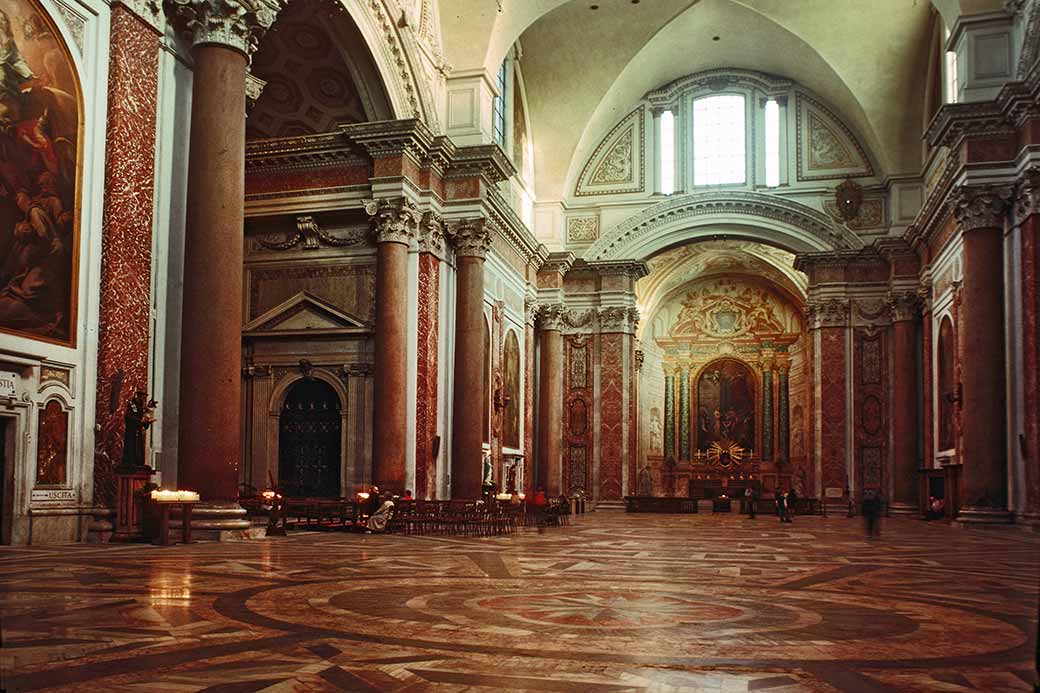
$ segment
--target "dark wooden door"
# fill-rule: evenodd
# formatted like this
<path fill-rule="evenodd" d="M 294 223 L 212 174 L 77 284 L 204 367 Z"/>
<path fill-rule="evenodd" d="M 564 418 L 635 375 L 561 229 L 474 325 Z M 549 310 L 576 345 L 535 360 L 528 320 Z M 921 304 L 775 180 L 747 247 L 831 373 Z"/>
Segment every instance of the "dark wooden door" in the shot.
<path fill-rule="evenodd" d="M 279 483 L 283 493 L 293 497 L 338 497 L 340 493 L 341 453 L 341 401 L 330 385 L 320 380 L 301 380 L 291 387 L 281 411 L 279 437 Z"/>

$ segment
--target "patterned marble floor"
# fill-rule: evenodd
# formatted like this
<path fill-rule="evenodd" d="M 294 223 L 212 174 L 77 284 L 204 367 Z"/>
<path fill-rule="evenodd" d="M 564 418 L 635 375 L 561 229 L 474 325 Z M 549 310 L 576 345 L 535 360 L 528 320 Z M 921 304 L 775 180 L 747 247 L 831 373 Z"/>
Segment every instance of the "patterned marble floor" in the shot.
<path fill-rule="evenodd" d="M 1007 529 L 979 533 L 911 520 L 886 520 L 882 538 L 868 541 L 855 519 L 802 517 L 782 526 L 771 517 L 630 515 L 595 512 L 565 527 L 498 538 L 428 538 L 337 533 L 297 533 L 287 538 L 163 548 L 139 545 L 0 548 L 1 685 L 8 691 L 432 691 L 451 690 L 618 691 L 1030 691 L 1035 672 L 1040 536 Z"/>

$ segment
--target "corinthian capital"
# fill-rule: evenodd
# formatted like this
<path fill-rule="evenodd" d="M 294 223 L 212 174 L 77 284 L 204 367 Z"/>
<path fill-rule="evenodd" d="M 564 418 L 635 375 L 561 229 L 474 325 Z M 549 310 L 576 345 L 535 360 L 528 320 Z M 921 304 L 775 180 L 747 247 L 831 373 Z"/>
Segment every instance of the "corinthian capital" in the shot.
<path fill-rule="evenodd" d="M 569 311 L 565 306 L 558 304 L 553 304 L 549 305 L 541 305 L 538 316 L 541 329 L 558 331 L 562 330 L 569 316 Z"/>
<path fill-rule="evenodd" d="M 433 212 L 428 211 L 423 216 L 419 228 L 419 233 L 418 235 L 420 252 L 430 253 L 443 259 L 445 232 L 443 222 L 439 216 Z"/>
<path fill-rule="evenodd" d="M 369 212 L 374 218 L 375 224 L 374 228 L 375 242 L 379 244 L 388 242 L 409 245 L 411 240 L 417 234 L 422 215 L 412 202 L 404 198 L 379 200 L 374 206 L 374 210 Z"/>
<path fill-rule="evenodd" d="M 921 298 L 916 291 L 907 290 L 907 291 L 890 292 L 886 302 L 893 322 L 911 321 L 915 319 L 921 306 Z"/>
<path fill-rule="evenodd" d="M 237 49 L 248 57 L 256 50 L 263 35 L 273 22 L 283 3 L 279 0 L 165 0 L 164 7 L 172 25 L 194 46 L 202 44 L 216 44 Z"/>
<path fill-rule="evenodd" d="M 456 256 L 460 257 L 469 256 L 484 259 L 490 249 L 491 243 L 490 229 L 483 217 L 458 221 L 451 225 L 449 234 L 455 247 Z"/>
<path fill-rule="evenodd" d="M 1024 172 L 1017 185 L 1014 203 L 1014 216 L 1016 224 L 1021 224 L 1028 217 L 1034 215 L 1040 215 L 1040 167 L 1031 167 Z"/>
<path fill-rule="evenodd" d="M 1008 211 L 1011 198 L 1010 187 L 994 185 L 966 186 L 962 185 L 955 188 L 951 194 L 950 202 L 954 216 L 964 231 L 991 228 L 1003 228 L 1005 218 Z"/>

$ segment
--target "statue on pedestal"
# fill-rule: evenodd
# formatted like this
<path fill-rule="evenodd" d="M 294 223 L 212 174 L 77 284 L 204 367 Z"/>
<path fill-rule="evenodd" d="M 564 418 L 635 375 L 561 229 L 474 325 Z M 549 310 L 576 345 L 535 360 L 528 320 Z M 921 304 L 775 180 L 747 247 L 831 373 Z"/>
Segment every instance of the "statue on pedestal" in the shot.
<path fill-rule="evenodd" d="M 146 432 L 156 420 L 154 413 L 157 404 L 156 400 L 148 400 L 147 395 L 143 390 L 137 390 L 133 398 L 127 403 L 124 416 L 125 425 L 124 444 L 121 463 L 119 467 L 121 471 L 133 471 L 145 468 L 150 469 L 146 462 L 146 451 L 145 438 Z"/>

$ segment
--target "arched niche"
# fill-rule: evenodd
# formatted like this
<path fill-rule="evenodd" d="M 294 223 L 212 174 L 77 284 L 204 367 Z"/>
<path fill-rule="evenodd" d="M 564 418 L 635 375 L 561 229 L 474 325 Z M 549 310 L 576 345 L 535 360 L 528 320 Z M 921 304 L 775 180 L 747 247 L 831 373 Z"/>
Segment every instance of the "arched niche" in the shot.
<path fill-rule="evenodd" d="M 936 353 L 938 392 L 938 427 L 937 448 L 940 452 L 956 448 L 956 410 L 957 400 L 955 366 L 956 343 L 952 320 L 946 315 L 940 323 Z"/>
<path fill-rule="evenodd" d="M 502 429 L 503 442 L 504 448 L 519 449 L 521 445 L 521 429 L 520 425 L 521 405 L 521 355 L 518 336 L 515 330 L 509 329 L 506 334 L 503 351 L 503 391 L 504 409 Z"/>

